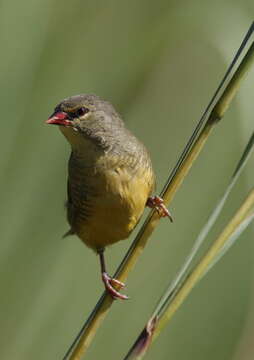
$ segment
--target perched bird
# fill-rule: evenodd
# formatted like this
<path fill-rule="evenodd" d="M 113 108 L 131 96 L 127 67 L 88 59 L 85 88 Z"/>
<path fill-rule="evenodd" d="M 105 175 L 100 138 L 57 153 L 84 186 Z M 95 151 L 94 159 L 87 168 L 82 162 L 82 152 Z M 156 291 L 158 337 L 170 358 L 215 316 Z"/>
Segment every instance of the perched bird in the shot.
<path fill-rule="evenodd" d="M 162 200 L 158 196 L 151 197 L 155 184 L 155 178 L 150 158 L 145 146 L 126 128 L 123 121 L 110 103 L 101 99 L 97 95 L 83 94 L 66 98 L 58 104 L 46 123 L 58 125 L 61 131 L 71 145 L 71 153 L 68 166 L 68 183 L 67 218 L 71 228 L 65 235 L 76 234 L 85 244 L 99 254 L 102 278 L 106 289 L 113 298 L 127 299 L 127 296 L 120 293 L 114 288 L 115 284 L 120 288 L 124 287 L 123 283 L 109 276 L 106 271 L 104 255 L 105 247 L 128 237 L 140 219 L 146 205 L 156 209 L 161 216 L 168 216 L 171 220 L 171 215 L 165 207 Z"/>

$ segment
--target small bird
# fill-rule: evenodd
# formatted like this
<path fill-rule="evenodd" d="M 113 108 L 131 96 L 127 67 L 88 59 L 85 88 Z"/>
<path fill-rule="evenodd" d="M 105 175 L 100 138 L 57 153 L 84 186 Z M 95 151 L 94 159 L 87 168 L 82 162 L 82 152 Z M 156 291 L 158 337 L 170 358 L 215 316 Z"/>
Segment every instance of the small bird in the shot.
<path fill-rule="evenodd" d="M 114 299 L 127 299 L 128 297 L 116 290 L 115 286 L 121 289 L 125 286 L 122 282 L 109 276 L 106 270 L 104 255 L 105 247 L 128 237 L 139 221 L 146 205 L 156 209 L 161 216 L 168 216 L 172 222 L 171 215 L 163 203 L 162 199 L 157 196 L 151 196 L 155 187 L 155 177 L 149 155 L 145 147 L 125 126 L 121 118 L 110 103 L 92 94 L 81 94 L 64 99 L 58 104 L 46 123 L 58 125 L 61 131 L 71 146 L 71 153 L 68 166 L 67 203 L 67 218 L 71 229 L 64 236 L 75 234 L 89 247 L 99 255 L 101 268 L 101 275 L 106 289 Z"/>

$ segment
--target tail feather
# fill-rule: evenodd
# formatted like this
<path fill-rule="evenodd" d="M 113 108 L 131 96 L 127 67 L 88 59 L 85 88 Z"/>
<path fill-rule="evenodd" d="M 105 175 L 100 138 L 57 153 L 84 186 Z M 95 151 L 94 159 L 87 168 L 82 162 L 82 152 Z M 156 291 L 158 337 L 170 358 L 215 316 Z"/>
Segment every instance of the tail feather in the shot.
<path fill-rule="evenodd" d="M 75 233 L 73 229 L 72 228 L 68 230 L 62 237 L 62 238 L 66 238 L 68 236 L 74 235 Z"/>

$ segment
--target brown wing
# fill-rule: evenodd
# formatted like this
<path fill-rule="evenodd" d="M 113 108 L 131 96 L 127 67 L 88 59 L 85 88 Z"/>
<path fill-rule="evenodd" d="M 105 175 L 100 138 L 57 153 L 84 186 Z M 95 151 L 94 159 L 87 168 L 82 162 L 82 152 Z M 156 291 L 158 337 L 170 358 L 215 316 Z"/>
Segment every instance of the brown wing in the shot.
<path fill-rule="evenodd" d="M 90 168 L 85 167 L 83 159 L 81 163 L 79 158 L 75 157 L 73 153 L 71 153 L 68 170 L 69 170 L 69 174 L 67 188 L 67 195 L 68 197 L 66 205 L 67 209 L 67 218 L 70 225 L 72 233 L 76 233 L 79 226 L 87 221 L 91 213 L 94 193 L 95 193 L 93 183 L 94 175 Z"/>
<path fill-rule="evenodd" d="M 63 238 L 67 237 L 67 236 L 75 234 L 75 232 L 72 227 L 73 219 L 73 205 L 71 196 L 70 185 L 69 179 L 68 178 L 67 187 L 67 200 L 65 205 L 67 210 L 67 218 L 68 222 L 71 226 L 71 227 L 63 236 Z"/>

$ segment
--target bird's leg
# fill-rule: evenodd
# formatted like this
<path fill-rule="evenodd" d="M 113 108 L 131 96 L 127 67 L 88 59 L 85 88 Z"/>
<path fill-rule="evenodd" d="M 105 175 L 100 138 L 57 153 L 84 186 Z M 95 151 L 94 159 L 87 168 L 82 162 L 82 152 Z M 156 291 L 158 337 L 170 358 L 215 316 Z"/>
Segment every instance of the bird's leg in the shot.
<path fill-rule="evenodd" d="M 158 196 L 152 196 L 154 197 L 149 197 L 147 201 L 146 206 L 147 206 L 151 208 L 155 208 L 159 215 L 159 216 L 164 217 L 168 217 L 172 223 L 173 221 L 173 219 L 171 214 L 164 204 L 164 203 L 163 199 Z"/>
<path fill-rule="evenodd" d="M 101 270 L 102 279 L 104 283 L 106 291 L 111 295 L 113 299 L 120 299 L 124 300 L 128 299 L 128 296 L 124 295 L 117 291 L 114 287 L 115 286 L 119 287 L 121 289 L 125 287 L 125 284 L 120 281 L 109 276 L 106 270 L 104 254 L 104 249 L 99 249 L 98 252 L 100 260 Z"/>

